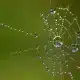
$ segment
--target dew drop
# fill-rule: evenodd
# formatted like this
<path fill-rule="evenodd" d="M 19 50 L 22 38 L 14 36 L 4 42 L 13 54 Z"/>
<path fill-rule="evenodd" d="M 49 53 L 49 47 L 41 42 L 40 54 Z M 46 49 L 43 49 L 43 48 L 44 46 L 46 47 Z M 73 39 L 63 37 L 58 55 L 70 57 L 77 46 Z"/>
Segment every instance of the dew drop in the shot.
<path fill-rule="evenodd" d="M 59 36 L 55 36 L 57 37 L 53 38 L 53 44 L 56 48 L 60 48 L 63 44 L 62 40 L 61 42 L 61 37 Z"/>
<path fill-rule="evenodd" d="M 45 15 L 42 13 L 40 13 L 40 16 L 43 17 Z"/>
<path fill-rule="evenodd" d="M 52 8 L 50 9 L 50 13 L 51 15 L 55 14 L 56 11 Z"/>
<path fill-rule="evenodd" d="M 34 38 L 38 38 L 38 36 L 36 32 L 34 35 Z"/>
<path fill-rule="evenodd" d="M 77 38 L 80 39 L 80 32 L 77 32 Z"/>
<path fill-rule="evenodd" d="M 74 53 L 78 51 L 79 49 L 78 50 L 78 45 L 76 44 L 72 44 L 72 52 Z"/>

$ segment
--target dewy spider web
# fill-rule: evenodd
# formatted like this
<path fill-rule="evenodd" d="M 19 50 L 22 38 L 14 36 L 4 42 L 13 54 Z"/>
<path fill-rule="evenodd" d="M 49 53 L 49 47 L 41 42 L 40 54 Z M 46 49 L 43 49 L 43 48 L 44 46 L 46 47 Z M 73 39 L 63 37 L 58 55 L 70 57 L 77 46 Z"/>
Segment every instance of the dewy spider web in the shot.
<path fill-rule="evenodd" d="M 46 71 L 50 73 L 52 76 L 52 80 L 77 80 L 76 75 L 75 77 L 75 73 L 79 74 L 80 70 L 80 64 L 77 59 L 80 51 L 79 52 L 80 46 L 80 42 L 79 44 L 80 38 L 80 28 L 77 18 L 69 9 L 69 7 L 64 8 L 62 7 L 56 7 L 54 10 L 52 7 L 47 15 L 42 13 L 40 15 L 41 18 L 44 22 L 44 33 L 45 33 L 49 34 L 47 35 L 48 39 L 47 43 L 44 45 L 39 45 L 35 44 L 37 45 L 36 48 L 29 48 L 22 50 L 14 52 L 11 53 L 11 55 L 17 54 L 23 52 L 33 51 L 37 54 L 37 58 L 35 59 L 40 59 L 41 63 L 45 66 Z M 14 28 L 5 24 L 0 24 L 1 27 L 5 28 L 9 28 L 11 30 L 23 33 L 26 36 L 33 36 L 33 38 L 37 38 L 36 39 L 40 37 L 42 35 L 38 35 L 35 31 L 34 35 L 33 33 L 29 33 L 24 31 L 23 30 Z M 42 53 L 43 53 L 43 55 L 39 54 Z M 46 37 L 45 35 L 44 37 Z"/>
<path fill-rule="evenodd" d="M 73 72 L 69 70 L 69 66 L 71 66 L 70 64 L 71 60 L 73 63 L 73 61 L 76 63 L 74 63 L 75 68 L 79 70 L 80 68 L 79 62 L 77 65 L 77 62 L 74 56 L 74 55 L 78 54 L 80 45 L 79 43 L 80 37 L 79 38 L 80 32 L 79 34 L 80 30 L 80 27 L 77 20 L 77 16 L 76 18 L 73 13 L 69 10 L 69 7 L 66 8 L 58 7 L 54 9 L 51 8 L 50 10 L 50 14 L 49 12 L 47 16 L 45 16 L 42 12 L 41 16 L 44 22 L 45 26 L 44 30 L 48 30 L 47 31 L 49 34 L 49 40 L 47 44 L 45 46 L 45 57 L 42 57 L 40 56 L 41 61 L 43 61 L 43 63 L 48 72 L 51 72 L 53 77 L 53 80 L 66 80 L 65 76 L 66 77 L 67 76 L 68 77 L 67 80 L 75 80 L 75 78 L 72 73 Z M 66 42 L 65 39 L 70 42 L 71 43 Z M 74 30 L 75 29 L 77 30 Z"/>

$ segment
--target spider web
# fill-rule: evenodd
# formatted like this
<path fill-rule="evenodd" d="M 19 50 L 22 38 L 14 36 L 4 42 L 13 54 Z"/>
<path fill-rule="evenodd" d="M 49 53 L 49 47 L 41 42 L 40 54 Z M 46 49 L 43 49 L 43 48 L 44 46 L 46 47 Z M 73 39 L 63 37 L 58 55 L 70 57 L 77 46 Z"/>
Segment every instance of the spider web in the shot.
<path fill-rule="evenodd" d="M 47 67 L 44 67 L 48 70 L 47 71 L 52 73 L 53 79 L 54 80 L 65 80 L 66 78 L 64 77 L 68 77 L 67 78 L 67 80 L 75 80 L 75 76 L 72 76 L 75 74 L 71 72 L 74 72 L 70 70 L 72 65 L 76 67 L 74 67 L 75 69 L 73 70 L 77 72 L 78 69 L 79 71 L 80 67 L 80 63 L 77 62 L 78 58 L 76 61 L 76 57 L 78 56 L 76 56 L 79 52 L 80 43 L 79 42 L 80 39 L 79 38 L 80 27 L 78 21 L 76 16 L 75 18 L 75 16 L 69 9 L 69 7 L 66 8 L 58 7 L 54 9 L 51 8 L 50 10 L 50 14 L 49 12 L 48 16 L 45 16 L 42 12 L 41 16 L 43 20 L 45 25 L 45 29 L 43 30 L 47 30 L 49 34 L 49 41 L 47 45 L 46 43 L 45 53 L 44 51 L 45 55 L 45 58 L 41 57 L 40 58 L 43 62 L 43 64 Z M 58 40 L 56 38 L 62 42 L 58 44 L 53 43 Z M 76 68 L 77 70 L 75 70 Z"/>
<path fill-rule="evenodd" d="M 0 25 L 2 28 L 9 28 L 11 30 L 23 33 L 26 36 L 32 36 L 32 37 L 37 39 L 41 38 L 42 42 L 43 40 L 42 45 L 40 42 L 39 44 L 35 43 L 35 47 L 23 49 L 18 50 L 20 51 L 12 52 L 10 54 L 11 56 L 19 54 L 23 52 L 27 52 L 32 51 L 36 54 L 36 59 L 39 59 L 44 66 L 46 71 L 48 72 L 50 72 L 48 73 L 52 75 L 52 80 L 77 80 L 76 74 L 75 73 L 79 74 L 80 72 L 80 63 L 78 62 L 79 60 L 79 56 L 80 56 L 79 52 L 80 52 L 79 50 L 80 46 L 80 28 L 77 17 L 75 17 L 75 16 L 69 9 L 69 7 L 64 7 L 66 8 L 60 7 L 53 8 L 51 8 L 49 12 L 47 14 L 41 13 L 40 16 L 43 21 L 44 25 L 44 31 L 39 36 L 35 31 L 34 33 L 30 33 L 20 29 L 17 29 L 2 23 Z M 43 35 L 44 34 L 47 36 L 43 36 L 48 40 L 44 41 L 41 36 Z"/>

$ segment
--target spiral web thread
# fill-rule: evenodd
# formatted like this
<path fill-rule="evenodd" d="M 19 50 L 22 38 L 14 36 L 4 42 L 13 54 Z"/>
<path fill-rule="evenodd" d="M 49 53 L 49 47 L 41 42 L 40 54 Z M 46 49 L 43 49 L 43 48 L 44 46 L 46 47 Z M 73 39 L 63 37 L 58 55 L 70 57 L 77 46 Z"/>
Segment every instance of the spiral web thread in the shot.
<path fill-rule="evenodd" d="M 29 48 L 14 52 L 11 53 L 11 55 L 18 54 L 19 52 L 19 54 L 23 52 L 27 52 L 32 50 L 33 52 L 34 50 L 37 55 L 37 58 L 40 59 L 41 62 L 44 66 L 47 72 L 49 72 L 52 76 L 52 80 L 76 80 L 76 77 L 73 71 L 77 72 L 78 75 L 80 71 L 80 62 L 79 64 L 77 60 L 78 60 L 76 55 L 79 55 L 80 50 L 79 52 L 80 42 L 79 44 L 80 38 L 80 28 L 77 18 L 69 9 L 69 7 L 64 8 L 62 7 L 56 7 L 55 9 L 51 8 L 48 14 L 46 15 L 42 13 L 41 12 L 40 16 L 44 23 L 44 32 L 46 31 L 48 34 L 48 40 L 47 42 L 43 47 L 39 45 L 34 48 Z M 0 24 L 1 28 L 7 28 L 11 30 L 23 33 L 26 36 L 32 36 L 34 38 L 38 38 L 41 36 L 39 35 L 35 32 L 36 33 L 30 33 L 26 32 L 23 30 L 14 28 L 5 24 L 2 23 Z M 41 56 L 40 53 L 41 53 L 40 50 L 41 49 L 43 48 L 44 49 L 43 54 L 45 56 Z M 73 70 L 72 72 L 71 66 L 72 64 Z"/>

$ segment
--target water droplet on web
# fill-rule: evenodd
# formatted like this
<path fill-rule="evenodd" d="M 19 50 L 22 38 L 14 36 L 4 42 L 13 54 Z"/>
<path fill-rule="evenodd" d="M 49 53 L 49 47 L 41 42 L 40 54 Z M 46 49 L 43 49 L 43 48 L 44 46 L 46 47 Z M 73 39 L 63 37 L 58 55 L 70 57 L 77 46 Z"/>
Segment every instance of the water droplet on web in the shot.
<path fill-rule="evenodd" d="M 61 37 L 57 36 L 54 38 L 53 39 L 53 44 L 56 48 L 60 48 L 63 44 L 62 40 L 61 42 Z"/>
<path fill-rule="evenodd" d="M 52 8 L 50 9 L 50 13 L 51 15 L 55 14 L 56 11 Z"/>
<path fill-rule="evenodd" d="M 38 33 L 35 32 L 33 36 L 35 37 L 33 38 L 38 38 L 40 36 L 36 34 Z"/>
<path fill-rule="evenodd" d="M 80 39 L 80 32 L 77 32 L 77 38 Z"/>
<path fill-rule="evenodd" d="M 74 53 L 78 51 L 79 49 L 78 50 L 78 45 L 76 44 L 72 44 L 72 52 Z"/>
<path fill-rule="evenodd" d="M 72 48 L 72 52 L 77 52 L 78 50 L 78 48 Z"/>

